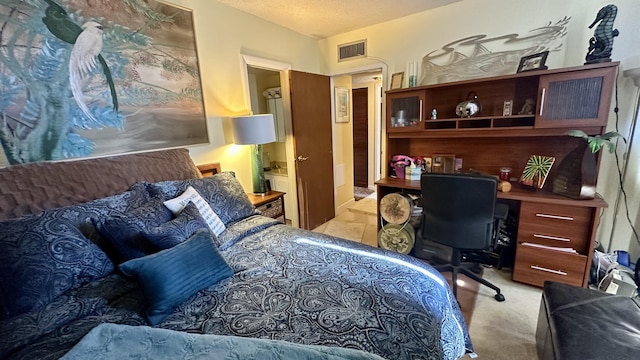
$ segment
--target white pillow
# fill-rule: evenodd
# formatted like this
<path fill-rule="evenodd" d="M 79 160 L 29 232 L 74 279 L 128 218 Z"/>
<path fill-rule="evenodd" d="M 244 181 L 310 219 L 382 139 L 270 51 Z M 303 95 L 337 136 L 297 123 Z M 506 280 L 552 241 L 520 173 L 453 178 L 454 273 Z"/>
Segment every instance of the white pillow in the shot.
<path fill-rule="evenodd" d="M 186 206 L 190 201 L 194 203 L 203 218 L 213 233 L 217 236 L 221 234 L 226 228 L 224 224 L 210 206 L 192 186 L 189 186 L 186 191 L 176 198 L 165 201 L 164 205 L 175 215 L 179 214 Z"/>

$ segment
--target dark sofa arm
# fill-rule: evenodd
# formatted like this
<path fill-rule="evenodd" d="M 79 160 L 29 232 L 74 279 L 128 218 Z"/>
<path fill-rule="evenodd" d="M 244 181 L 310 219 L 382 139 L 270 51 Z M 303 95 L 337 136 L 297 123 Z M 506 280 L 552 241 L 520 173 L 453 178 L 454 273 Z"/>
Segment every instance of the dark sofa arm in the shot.
<path fill-rule="evenodd" d="M 637 299 L 609 294 L 594 290 L 548 281 L 544 284 L 536 337 L 537 351 L 540 359 L 572 360 L 597 359 L 627 359 L 640 358 L 640 303 Z"/>

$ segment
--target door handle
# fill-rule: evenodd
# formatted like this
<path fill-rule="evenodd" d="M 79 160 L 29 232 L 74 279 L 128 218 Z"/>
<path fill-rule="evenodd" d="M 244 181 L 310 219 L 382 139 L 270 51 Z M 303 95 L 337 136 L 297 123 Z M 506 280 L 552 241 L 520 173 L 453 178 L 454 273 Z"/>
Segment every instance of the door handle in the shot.
<path fill-rule="evenodd" d="M 305 157 L 301 155 L 300 155 L 295 159 L 300 162 L 305 161 L 309 158 L 307 157 Z"/>

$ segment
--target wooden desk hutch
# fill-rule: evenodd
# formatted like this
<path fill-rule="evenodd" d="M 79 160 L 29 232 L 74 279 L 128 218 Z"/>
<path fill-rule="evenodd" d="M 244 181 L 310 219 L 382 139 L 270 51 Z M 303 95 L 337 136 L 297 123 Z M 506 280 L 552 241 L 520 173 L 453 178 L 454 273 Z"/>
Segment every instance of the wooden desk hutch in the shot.
<path fill-rule="evenodd" d="M 545 280 L 553 280 L 580 286 L 587 286 L 599 215 L 607 203 L 599 196 L 592 200 L 575 200 L 549 192 L 559 162 L 583 140 L 567 136 L 566 132 L 571 129 L 581 129 L 590 135 L 603 134 L 607 123 L 618 62 L 606 63 L 551 70 L 537 70 L 509 75 L 386 91 L 386 153 L 389 161 L 396 154 L 431 157 L 435 154 L 453 154 L 463 160 L 462 173 L 473 169 L 484 173 L 498 175 L 500 167 L 511 167 L 511 177 L 519 177 L 530 155 L 544 155 L 557 157 L 543 190 L 531 191 L 512 181 L 513 189 L 509 192 L 498 192 L 498 198 L 505 199 L 518 219 L 517 241 L 513 280 L 541 287 Z M 420 192 L 420 182 L 387 177 L 377 181 L 378 199 L 391 192 Z M 482 105 L 482 111 L 474 117 L 461 118 L 456 115 L 455 106 L 466 99 L 474 91 Z M 528 98 L 535 101 L 534 113 L 518 114 Z M 575 248 L 576 254 L 536 247 L 535 244 L 549 246 Z M 503 115 L 504 101 L 512 101 L 512 116 Z M 437 119 L 431 119 L 432 108 L 437 110 Z M 395 118 L 400 112 L 405 119 L 399 121 Z"/>

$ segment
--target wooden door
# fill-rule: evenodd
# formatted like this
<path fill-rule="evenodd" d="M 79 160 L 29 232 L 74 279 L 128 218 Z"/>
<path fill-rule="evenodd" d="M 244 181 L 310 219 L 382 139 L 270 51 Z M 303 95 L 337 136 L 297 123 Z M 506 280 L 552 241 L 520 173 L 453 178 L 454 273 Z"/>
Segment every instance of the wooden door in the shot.
<path fill-rule="evenodd" d="M 331 101 L 330 88 L 330 78 L 326 76 L 295 71 L 290 71 L 290 85 L 292 116 L 292 126 L 296 164 L 298 202 L 299 208 L 299 222 L 301 228 L 312 229 L 335 217 L 332 141 Z"/>
<path fill-rule="evenodd" d="M 352 89 L 353 119 L 353 146 L 354 186 L 368 188 L 368 88 Z"/>

